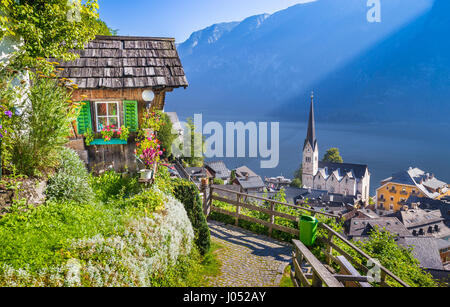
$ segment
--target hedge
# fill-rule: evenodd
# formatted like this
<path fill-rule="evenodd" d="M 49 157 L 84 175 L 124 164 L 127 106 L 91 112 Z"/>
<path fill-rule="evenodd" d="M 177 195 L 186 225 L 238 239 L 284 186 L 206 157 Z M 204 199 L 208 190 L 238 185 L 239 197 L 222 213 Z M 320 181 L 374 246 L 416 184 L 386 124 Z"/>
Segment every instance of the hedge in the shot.
<path fill-rule="evenodd" d="M 188 181 L 180 179 L 173 179 L 172 182 L 174 196 L 183 204 L 194 229 L 195 237 L 195 242 L 199 250 L 202 255 L 206 254 L 209 250 L 211 245 L 210 233 L 206 218 L 203 211 L 202 202 L 197 187 L 192 183 Z"/>

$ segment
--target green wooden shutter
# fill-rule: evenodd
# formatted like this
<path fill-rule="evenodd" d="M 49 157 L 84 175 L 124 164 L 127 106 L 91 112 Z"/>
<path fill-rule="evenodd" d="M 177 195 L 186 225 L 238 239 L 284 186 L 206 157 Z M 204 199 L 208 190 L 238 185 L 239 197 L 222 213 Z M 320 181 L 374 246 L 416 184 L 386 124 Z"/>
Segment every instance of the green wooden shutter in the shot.
<path fill-rule="evenodd" d="M 82 102 L 80 113 L 77 119 L 77 131 L 79 135 L 82 135 L 86 133 L 89 128 L 92 132 L 92 124 L 91 111 L 90 102 L 86 101 Z"/>
<path fill-rule="evenodd" d="M 124 123 L 126 127 L 130 129 L 130 131 L 135 132 L 138 130 L 138 125 L 139 127 L 138 120 L 138 105 L 137 101 L 125 101 L 123 102 L 124 114 Z"/>

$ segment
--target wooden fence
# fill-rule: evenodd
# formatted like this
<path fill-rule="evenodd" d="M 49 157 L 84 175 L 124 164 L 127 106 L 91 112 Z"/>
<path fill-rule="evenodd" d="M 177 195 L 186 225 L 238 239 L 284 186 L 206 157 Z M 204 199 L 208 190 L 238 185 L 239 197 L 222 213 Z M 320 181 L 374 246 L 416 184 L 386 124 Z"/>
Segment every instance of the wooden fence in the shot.
<path fill-rule="evenodd" d="M 390 278 L 400 286 L 408 287 L 408 285 L 387 269 L 379 264 L 367 254 L 326 224 L 320 223 L 319 227 L 327 233 L 327 238 L 318 238 L 325 246 L 324 254 L 327 262 L 323 265 L 311 252 L 307 247 L 297 240 L 293 240 L 294 247 L 293 258 L 294 270 L 291 277 L 296 286 L 315 287 L 339 287 L 343 286 L 350 287 L 371 287 L 369 282 L 383 286 L 389 286 L 385 279 Z M 307 212 L 314 216 L 321 215 L 339 220 L 343 217 L 332 214 L 253 195 L 243 193 L 211 185 L 202 185 L 203 198 L 205 215 L 209 216 L 212 211 L 235 218 L 235 225 L 238 226 L 239 220 L 243 220 L 265 226 L 269 229 L 269 237 L 275 229 L 299 237 L 300 230 L 275 224 L 275 216 L 299 223 L 299 217 L 276 211 L 276 204 Z M 270 222 L 240 214 L 242 208 L 266 214 L 270 217 Z M 375 268 L 368 268 L 343 249 L 348 249 L 363 259 L 374 264 Z M 233 212 L 214 206 L 214 201 L 219 201 L 231 205 L 237 209 Z M 249 198 L 268 204 L 270 208 L 248 203 Z M 372 273 L 374 280 L 362 275 L 358 272 L 366 274 Z M 339 273 L 334 272 L 333 264 L 341 269 Z M 224 195 L 230 196 L 235 199 L 223 197 Z M 337 240 L 341 241 L 338 246 Z"/>
<path fill-rule="evenodd" d="M 273 200 L 253 195 L 243 193 L 223 188 L 215 187 L 212 184 L 209 188 L 209 200 L 205 200 L 205 212 L 208 217 L 211 211 L 234 217 L 235 219 L 235 225 L 238 226 L 240 220 L 246 221 L 262 225 L 269 229 L 269 236 L 272 236 L 273 229 L 299 237 L 299 230 L 292 228 L 275 224 L 275 217 L 280 217 L 295 222 L 299 222 L 299 217 L 290 215 L 276 210 L 276 205 L 281 205 L 292 208 L 309 212 L 313 215 L 319 214 L 337 219 L 341 218 L 337 215 L 331 214 L 315 210 Z M 241 214 L 241 210 L 242 208 L 266 214 L 270 216 L 270 222 L 258 219 Z M 235 213 L 228 211 L 215 206 L 214 205 L 213 201 L 220 201 L 236 207 Z M 260 206 L 247 203 L 248 199 L 253 199 L 269 204 L 270 208 L 265 208 Z M 235 200 L 219 196 L 216 192 L 220 192 L 235 196 Z M 205 190 L 204 195 L 208 194 Z"/>

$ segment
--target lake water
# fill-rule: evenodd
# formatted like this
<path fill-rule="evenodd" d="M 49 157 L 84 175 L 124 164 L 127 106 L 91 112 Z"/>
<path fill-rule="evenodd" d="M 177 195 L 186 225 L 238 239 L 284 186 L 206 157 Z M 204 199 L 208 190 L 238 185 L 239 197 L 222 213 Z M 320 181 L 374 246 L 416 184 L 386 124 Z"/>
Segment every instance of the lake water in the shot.
<path fill-rule="evenodd" d="M 346 163 L 368 164 L 371 172 L 371 193 L 374 194 L 376 189 L 380 185 L 380 181 L 401 170 L 407 169 L 411 166 L 420 168 L 425 171 L 435 174 L 437 178 L 450 183 L 450 124 L 436 124 L 426 121 L 421 123 L 406 124 L 402 123 L 378 124 L 333 124 L 320 122 L 316 123 L 316 132 L 320 150 L 319 154 L 321 159 L 328 148 L 335 147 L 340 149 L 341 155 Z M 304 122 L 280 122 L 280 163 L 276 169 L 260 169 L 260 159 L 240 158 L 219 158 L 210 160 L 223 160 L 230 169 L 246 165 L 263 177 L 269 177 L 282 175 L 289 178 L 293 177 L 294 172 L 298 169 L 302 159 L 302 151 L 308 125 Z M 271 121 L 263 118 L 251 118 L 247 116 L 239 118 L 222 118 L 208 114 L 203 114 L 203 122 L 216 121 L 224 124 L 227 121 Z M 181 120 L 194 116 L 176 110 Z"/>

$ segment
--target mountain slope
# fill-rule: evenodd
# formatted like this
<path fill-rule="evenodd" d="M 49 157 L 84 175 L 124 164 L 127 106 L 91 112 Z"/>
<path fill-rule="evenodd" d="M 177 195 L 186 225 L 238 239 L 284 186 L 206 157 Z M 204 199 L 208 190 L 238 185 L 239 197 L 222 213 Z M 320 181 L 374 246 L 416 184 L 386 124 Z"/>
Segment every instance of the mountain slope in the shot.
<path fill-rule="evenodd" d="M 297 5 L 271 15 L 260 15 L 251 17 L 239 23 L 231 23 L 215 32 L 209 28 L 197 33 L 194 37 L 202 37 L 203 43 L 194 44 L 195 40 L 191 38 L 178 47 L 190 84 L 189 90 L 175 93 L 170 98 L 170 105 L 179 110 L 184 108 L 199 109 L 206 113 L 220 115 L 250 112 L 254 116 L 277 113 L 284 118 L 302 118 L 307 109 L 308 100 L 305 95 L 318 85 L 320 89 L 319 96 L 324 107 L 328 105 L 346 109 L 346 86 L 338 87 L 336 81 L 337 76 L 347 76 L 339 73 L 376 46 L 381 46 L 385 39 L 425 14 L 433 4 L 433 0 L 412 0 L 405 4 L 405 0 L 392 0 L 382 3 L 382 22 L 374 24 L 366 21 L 367 10 L 366 1 L 356 0 L 345 0 L 345 7 L 340 0 L 319 0 L 315 2 Z M 335 86 L 333 101 L 324 101 L 324 89 L 319 84 L 331 84 L 326 80 L 331 76 L 336 76 L 331 85 Z M 398 43 L 394 41 L 384 45 L 385 51 L 390 50 Z M 353 84 L 350 89 L 360 88 L 358 84 Z M 378 69 L 369 64 L 368 69 L 375 69 L 375 73 Z M 338 83 L 346 81 L 338 79 Z M 353 108 L 354 103 L 348 105 Z"/>
<path fill-rule="evenodd" d="M 319 102 L 317 107 L 319 118 L 334 121 L 343 120 L 401 122 L 427 121 L 440 122 L 448 122 L 450 107 L 450 41 L 447 37 L 450 30 L 450 20 L 445 16 L 450 10 L 450 1 L 438 0 L 432 10 L 414 21 L 399 31 L 362 54 L 346 66 L 330 74 L 322 80 L 312 86 L 318 94 Z M 309 93 L 305 91 L 292 99 L 293 100 L 275 111 L 282 117 L 294 120 L 299 116 L 304 116 L 303 112 L 296 112 Z"/>

